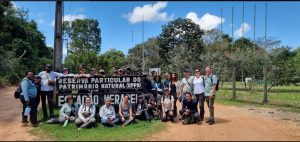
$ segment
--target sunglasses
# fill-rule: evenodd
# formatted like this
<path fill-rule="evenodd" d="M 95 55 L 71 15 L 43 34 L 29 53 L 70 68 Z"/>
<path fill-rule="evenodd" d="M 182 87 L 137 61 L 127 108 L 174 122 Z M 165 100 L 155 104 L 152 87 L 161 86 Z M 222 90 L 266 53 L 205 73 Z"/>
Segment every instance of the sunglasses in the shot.
<path fill-rule="evenodd" d="M 194 72 L 201 72 L 197 70 L 197 71 Z"/>

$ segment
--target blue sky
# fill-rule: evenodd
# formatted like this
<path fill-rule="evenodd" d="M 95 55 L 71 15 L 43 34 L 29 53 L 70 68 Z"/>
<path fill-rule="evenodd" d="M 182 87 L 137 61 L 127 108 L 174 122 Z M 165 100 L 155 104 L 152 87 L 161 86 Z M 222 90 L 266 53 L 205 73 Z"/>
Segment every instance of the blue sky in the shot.
<path fill-rule="evenodd" d="M 144 36 L 145 42 L 148 38 L 158 36 L 162 29 L 162 25 L 167 24 L 170 20 L 178 18 L 184 18 L 188 17 L 205 29 L 217 28 L 221 29 L 221 7 L 223 10 L 223 31 L 231 36 L 231 26 L 233 25 L 235 39 L 241 35 L 242 19 L 242 8 L 243 2 L 195 2 L 180 2 L 176 1 L 166 2 L 94 2 L 71 2 L 69 1 L 64 3 L 64 20 L 73 20 L 76 18 L 90 18 L 97 19 L 100 24 L 102 40 L 101 49 L 101 53 L 103 53 L 111 48 L 115 48 L 122 51 L 127 54 L 129 49 L 142 42 L 142 16 L 144 13 Z M 295 48 L 300 46 L 300 2 L 268 2 L 268 24 L 267 35 L 281 40 L 283 45 L 287 45 Z M 54 28 L 53 23 L 55 15 L 55 2 L 25 2 L 17 1 L 13 3 L 18 7 L 22 7 L 29 10 L 29 14 L 28 18 L 37 21 L 39 30 L 46 36 L 46 44 L 50 46 L 54 46 Z M 254 4 L 256 3 L 257 10 L 256 13 L 256 37 L 264 37 L 265 2 L 244 2 L 245 8 L 245 13 L 244 36 L 253 39 L 254 23 Z M 231 21 L 231 10 L 234 6 L 234 21 L 232 25 Z M 133 43 L 132 40 L 132 29 L 133 31 Z M 64 48 L 64 54 L 67 52 Z"/>

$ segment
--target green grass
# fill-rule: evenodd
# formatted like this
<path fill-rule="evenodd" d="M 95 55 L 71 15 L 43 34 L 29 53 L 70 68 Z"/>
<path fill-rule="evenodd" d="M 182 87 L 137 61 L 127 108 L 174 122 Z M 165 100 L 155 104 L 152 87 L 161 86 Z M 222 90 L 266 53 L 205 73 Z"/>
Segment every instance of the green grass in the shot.
<path fill-rule="evenodd" d="M 232 100 L 232 96 L 231 83 L 225 82 L 218 93 L 218 98 L 216 102 L 226 105 L 236 105 L 240 106 L 249 105 L 253 105 L 261 107 L 266 107 L 277 108 L 283 110 L 283 111 L 300 112 L 300 87 L 298 86 L 277 86 L 271 89 L 272 90 L 268 92 L 268 104 L 264 105 L 263 103 L 262 105 L 263 95 L 263 86 L 260 84 L 256 84 L 254 85 L 252 90 L 250 91 L 245 89 L 242 83 L 240 82 L 237 83 L 236 100 Z"/>
<path fill-rule="evenodd" d="M 136 140 L 140 140 L 145 138 L 151 134 L 156 133 L 161 131 L 165 129 L 165 124 L 158 120 L 150 122 L 140 121 L 136 123 L 131 124 L 125 127 L 109 128 L 104 127 L 102 124 L 98 123 L 98 125 L 96 128 L 77 130 L 77 126 L 73 123 L 69 123 L 64 129 L 61 124 L 43 124 L 39 127 L 37 129 L 33 129 L 32 132 L 34 134 L 41 138 L 41 140 L 46 139 L 62 141 L 76 140 L 77 141 L 85 140 L 86 141 L 113 141 Z M 37 118 L 42 118 L 42 114 L 40 110 Z M 58 114 L 57 111 L 59 110 L 56 110 L 56 114 Z"/>

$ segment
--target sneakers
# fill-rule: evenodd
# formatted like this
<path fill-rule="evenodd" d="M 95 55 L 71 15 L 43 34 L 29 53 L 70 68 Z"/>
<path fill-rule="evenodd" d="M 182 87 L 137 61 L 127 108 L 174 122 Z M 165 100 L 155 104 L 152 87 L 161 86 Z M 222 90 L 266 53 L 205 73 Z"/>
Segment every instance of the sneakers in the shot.
<path fill-rule="evenodd" d="M 214 121 L 210 121 L 209 124 L 209 125 L 213 125 L 215 122 Z"/>
<path fill-rule="evenodd" d="M 32 127 L 36 127 L 35 128 L 39 126 L 38 124 L 32 124 Z"/>

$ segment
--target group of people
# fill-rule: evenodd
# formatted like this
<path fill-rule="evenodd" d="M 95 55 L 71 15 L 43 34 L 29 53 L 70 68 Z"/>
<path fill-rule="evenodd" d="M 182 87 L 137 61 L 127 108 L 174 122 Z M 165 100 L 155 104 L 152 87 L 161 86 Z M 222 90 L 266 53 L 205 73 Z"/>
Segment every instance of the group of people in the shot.
<path fill-rule="evenodd" d="M 99 122 L 107 127 L 114 127 L 118 124 L 125 126 L 136 120 L 143 120 L 151 122 L 152 119 L 160 119 L 164 122 L 169 120 L 174 122 L 178 112 L 181 116 L 179 119 L 183 124 L 198 123 L 200 124 L 204 119 L 204 103 L 206 100 L 210 114 L 209 120 L 205 121 L 210 125 L 214 124 L 214 101 L 216 94 L 218 82 L 217 76 L 212 74 L 212 69 L 209 65 L 205 69 L 205 75 L 202 75 L 199 69 L 195 69 L 195 75 L 192 76 L 190 69 L 185 69 L 183 73 L 183 77 L 180 81 L 176 73 L 166 73 L 165 75 L 166 79 L 162 83 L 160 75 L 153 74 L 153 79 L 148 79 L 147 74 L 143 74 L 141 69 L 137 70 L 136 75 L 143 75 L 144 82 L 143 91 L 143 95 L 138 96 L 138 102 L 135 104 L 129 104 L 129 96 L 124 96 L 118 108 L 118 112 L 116 112 L 115 106 L 112 105 L 110 97 L 105 99 L 105 104 L 99 108 L 99 112 L 96 113 L 96 106 L 90 102 L 92 102 L 90 97 L 86 97 L 83 104 L 80 105 L 75 102 L 72 95 L 67 95 L 67 102 L 61 107 L 59 117 L 54 119 L 53 103 L 52 100 L 55 81 L 57 77 L 71 76 L 76 77 L 86 77 L 101 76 L 105 77 L 107 75 L 104 70 L 100 70 L 97 74 L 94 68 L 89 74 L 84 67 L 80 67 L 80 74 L 70 74 L 68 69 L 64 69 L 63 73 L 52 71 L 52 66 L 47 64 L 44 71 L 41 72 L 35 77 L 31 71 L 26 72 L 25 76 L 21 83 L 22 92 L 20 96 L 20 99 L 23 105 L 22 120 L 22 126 L 28 126 L 28 116 L 24 116 L 25 110 L 28 106 L 31 108 L 30 115 L 30 120 L 33 127 L 38 127 L 37 116 L 37 108 L 41 99 L 44 120 L 48 120 L 47 123 L 61 123 L 65 125 L 69 122 L 75 122 L 79 129 L 94 127 Z M 114 71 L 113 76 L 126 76 L 130 75 L 130 69 L 120 70 Z M 48 115 L 46 103 L 46 99 L 47 97 L 50 114 Z M 178 103 L 181 103 L 182 108 L 178 109 Z M 199 107 L 200 111 L 198 111 L 198 103 Z M 78 92 L 81 93 L 88 93 L 86 92 Z"/>

